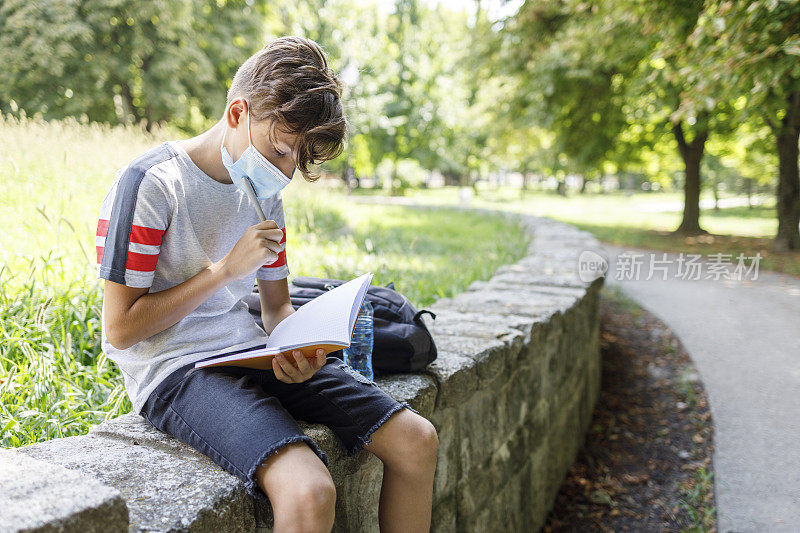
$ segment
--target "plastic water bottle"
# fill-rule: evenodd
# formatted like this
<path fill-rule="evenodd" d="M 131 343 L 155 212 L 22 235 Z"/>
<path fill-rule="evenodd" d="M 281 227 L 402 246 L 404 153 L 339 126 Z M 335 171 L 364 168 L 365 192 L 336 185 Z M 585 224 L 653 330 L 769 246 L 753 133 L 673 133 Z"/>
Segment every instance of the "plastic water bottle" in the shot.
<path fill-rule="evenodd" d="M 343 354 L 344 362 L 370 380 L 374 380 L 372 360 L 373 340 L 373 308 L 369 300 L 365 298 L 357 318 L 352 337 L 350 346 L 343 349 Z"/>

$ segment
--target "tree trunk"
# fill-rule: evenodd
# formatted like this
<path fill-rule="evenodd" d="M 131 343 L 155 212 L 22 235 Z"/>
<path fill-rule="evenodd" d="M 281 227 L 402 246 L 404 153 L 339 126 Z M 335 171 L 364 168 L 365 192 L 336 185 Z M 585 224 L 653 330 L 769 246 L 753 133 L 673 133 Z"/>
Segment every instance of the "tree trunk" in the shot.
<path fill-rule="evenodd" d="M 779 160 L 779 176 L 777 192 L 777 204 L 778 230 L 772 247 L 774 251 L 780 252 L 800 249 L 800 232 L 798 228 L 800 224 L 800 174 L 798 166 L 798 142 L 800 135 L 800 90 L 789 94 L 787 112 L 778 127 L 772 129 L 775 133 L 777 149 Z"/>
<path fill-rule="evenodd" d="M 798 229 L 800 222 L 800 179 L 798 169 L 798 129 L 792 131 L 785 131 L 776 137 L 776 141 L 779 158 L 779 179 L 777 191 L 777 205 L 778 229 L 776 237 L 773 243 L 773 250 L 778 251 L 795 250 L 800 249 L 800 233 Z"/>
<path fill-rule="evenodd" d="M 748 178 L 745 179 L 747 197 L 748 201 L 748 209 L 752 209 L 753 208 L 752 199 L 752 179 Z"/>
<path fill-rule="evenodd" d="M 521 187 L 519 191 L 519 197 L 524 198 L 528 190 L 530 175 L 528 168 L 527 167 L 522 170 L 522 182 Z"/>
<path fill-rule="evenodd" d="M 355 175 L 353 167 L 350 166 L 349 159 L 343 164 L 343 171 L 341 177 L 345 185 L 348 195 L 352 193 L 352 191 L 355 186 Z"/>
<path fill-rule="evenodd" d="M 691 143 L 686 142 L 681 124 L 680 121 L 672 127 L 676 138 L 681 156 L 685 166 L 684 203 L 683 220 L 674 233 L 685 235 L 700 235 L 708 232 L 700 227 L 699 222 L 700 211 L 699 206 L 699 201 L 701 185 L 700 166 L 708 134 L 707 130 L 700 128 L 696 132 L 695 136 Z"/>
<path fill-rule="evenodd" d="M 152 110 L 152 106 L 149 103 L 145 105 L 145 118 L 146 122 L 145 124 L 145 128 L 148 133 L 151 133 L 154 125 L 154 122 Z"/>
<path fill-rule="evenodd" d="M 124 83 L 120 83 L 122 96 L 125 102 L 127 103 L 129 112 L 133 115 L 135 123 L 139 123 L 142 119 L 141 115 L 138 108 L 134 105 L 132 93 L 128 85 Z"/>
<path fill-rule="evenodd" d="M 392 172 L 390 180 L 390 196 L 395 196 L 400 194 L 395 184 L 398 178 L 397 165 L 395 161 Z"/>

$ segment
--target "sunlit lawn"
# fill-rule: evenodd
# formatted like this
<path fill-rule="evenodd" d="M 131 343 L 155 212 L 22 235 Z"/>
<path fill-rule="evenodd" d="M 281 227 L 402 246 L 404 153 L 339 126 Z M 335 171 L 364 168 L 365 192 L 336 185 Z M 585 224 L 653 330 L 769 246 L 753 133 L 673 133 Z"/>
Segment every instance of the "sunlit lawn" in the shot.
<path fill-rule="evenodd" d="M 99 349 L 102 285 L 95 275 L 94 235 L 100 204 L 114 178 L 114 170 L 166 139 L 182 137 L 176 131 L 160 130 L 148 135 L 137 129 L 82 125 L 73 121 L 20 124 L 0 121 L 0 233 L 0 445 L 11 447 L 62 436 L 84 434 L 91 425 L 131 410 L 117 367 Z M 375 273 L 374 286 L 392 282 L 420 308 L 463 290 L 472 280 L 489 278 L 498 266 L 518 260 L 524 255 L 528 240 L 522 229 L 500 217 L 475 217 L 455 209 L 421 210 L 395 206 L 356 204 L 336 185 L 323 181 L 311 184 L 299 179 L 284 190 L 287 225 L 287 255 L 292 277 L 300 275 L 350 279 L 369 270 Z M 595 233 L 602 240 L 622 245 L 706 254 L 718 252 L 753 255 L 757 250 L 765 257 L 760 266 L 800 275 L 800 254 L 772 255 L 768 247 L 776 227 L 774 204 L 769 198 L 762 206 L 703 210 L 700 224 L 714 234 L 694 239 L 677 237 L 669 233 L 680 223 L 680 212 L 656 212 L 653 206 L 681 202 L 680 193 L 584 194 L 571 193 L 567 199 L 547 191 L 530 191 L 522 197 L 517 189 L 480 190 L 471 205 L 556 218 Z M 415 202 L 443 205 L 459 204 L 458 187 L 407 191 Z M 381 194 L 381 190 L 358 190 L 356 196 Z"/>
<path fill-rule="evenodd" d="M 75 123 L 13 124 L 0 122 L 0 221 L 4 229 L 0 237 L 0 445 L 14 447 L 56 437 L 85 434 L 92 425 L 131 410 L 117 366 L 99 351 L 102 286 L 95 273 L 94 235 L 101 201 L 114 179 L 114 171 L 145 150 L 179 134 L 165 130 L 148 135 L 134 129 L 89 127 Z M 374 272 L 373 286 L 390 282 L 420 308 L 440 298 L 455 295 L 476 279 L 488 279 L 499 265 L 514 262 L 525 255 L 528 240 L 523 228 L 498 217 L 477 217 L 455 210 L 422 210 L 392 206 L 353 204 L 345 194 L 320 182 L 309 185 L 300 178 L 283 191 L 288 232 L 287 257 L 292 277 L 300 275 L 350 279 L 368 271 Z"/>
<path fill-rule="evenodd" d="M 777 227 L 774 197 L 759 198 L 763 202 L 751 208 L 744 206 L 701 210 L 700 224 L 711 234 L 694 238 L 677 236 L 671 233 L 681 222 L 681 211 L 657 212 L 653 210 L 656 204 L 673 204 L 682 202 L 681 192 L 635 193 L 629 196 L 622 192 L 580 194 L 571 190 L 566 198 L 551 191 L 528 191 L 522 198 L 518 188 L 505 187 L 497 189 L 479 189 L 478 195 L 472 197 L 472 205 L 549 217 L 571 223 L 596 235 L 600 240 L 618 245 L 705 255 L 717 253 L 730 254 L 734 262 L 739 253 L 750 256 L 760 253 L 762 257 L 759 268 L 772 270 L 800 276 L 800 252 L 776 254 L 769 249 Z M 437 189 L 408 190 L 406 196 L 416 202 L 441 205 L 454 205 L 460 202 L 458 186 Z M 361 195 L 381 195 L 381 190 L 365 190 L 354 193 Z M 713 199 L 711 191 L 704 191 L 702 199 Z"/>

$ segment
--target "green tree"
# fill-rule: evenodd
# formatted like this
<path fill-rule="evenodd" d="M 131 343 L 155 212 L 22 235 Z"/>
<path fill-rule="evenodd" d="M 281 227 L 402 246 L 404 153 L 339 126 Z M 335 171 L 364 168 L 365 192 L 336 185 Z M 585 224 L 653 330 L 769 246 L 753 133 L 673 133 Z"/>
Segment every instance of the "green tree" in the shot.
<path fill-rule="evenodd" d="M 114 123 L 143 122 L 148 131 L 155 122 L 167 121 L 189 130 L 202 127 L 205 118 L 218 115 L 225 101 L 226 84 L 243 60 L 263 45 L 260 34 L 263 17 L 244 0 L 191 0 L 138 2 L 134 0 L 97 0 L 36 2 L 5 0 L 0 6 L 0 64 L 11 66 L 0 70 L 0 110 L 8 112 L 12 99 L 30 115 L 40 111 L 45 119 L 84 115 L 90 120 Z"/>
<path fill-rule="evenodd" d="M 519 88 L 510 94 L 509 117 L 515 127 L 525 128 L 535 124 L 554 132 L 554 151 L 567 157 L 569 169 L 587 177 L 600 174 L 599 170 L 613 151 L 618 137 L 628 124 L 623 108 L 630 78 L 626 74 L 633 71 L 646 50 L 646 43 L 629 37 L 638 31 L 637 21 L 628 14 L 609 10 L 602 3 L 565 0 L 529 0 L 504 25 L 502 41 L 494 60 L 506 72 L 513 72 L 521 81 Z"/>
<path fill-rule="evenodd" d="M 690 37 L 693 53 L 692 59 L 685 68 L 686 75 L 691 82 L 685 95 L 683 109 L 687 113 L 709 109 L 722 99 L 744 97 L 743 119 L 760 119 L 772 130 L 778 161 L 777 211 L 778 230 L 772 245 L 775 251 L 800 250 L 800 175 L 798 167 L 800 119 L 800 0 L 752 0 L 748 2 L 709 0 L 695 30 Z"/>

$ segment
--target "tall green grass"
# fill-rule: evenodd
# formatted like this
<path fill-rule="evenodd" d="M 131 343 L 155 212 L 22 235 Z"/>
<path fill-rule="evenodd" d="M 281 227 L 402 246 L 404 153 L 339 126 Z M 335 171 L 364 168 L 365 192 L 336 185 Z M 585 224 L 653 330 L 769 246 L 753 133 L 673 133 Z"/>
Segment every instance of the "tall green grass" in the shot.
<path fill-rule="evenodd" d="M 141 153 L 163 141 L 181 135 L 164 129 L 148 134 L 136 128 L 87 125 L 71 120 L 57 122 L 0 117 L 0 224 L 9 231 L 0 232 L 0 446 L 15 447 L 53 438 L 85 434 L 92 425 L 132 410 L 118 368 L 100 349 L 103 284 L 96 277 L 94 236 L 100 205 L 114 178 L 114 171 Z M 292 277 L 302 275 L 350 279 L 366 271 L 374 271 L 373 285 L 384 285 L 391 281 L 418 306 L 426 306 L 440 297 L 456 295 L 475 279 L 488 279 L 498 266 L 518 260 L 526 253 L 528 238 L 523 228 L 500 217 L 479 217 L 455 210 L 420 210 L 391 206 L 353 204 L 340 190 L 321 181 L 313 184 L 295 179 L 284 191 L 287 230 L 287 259 Z"/>

